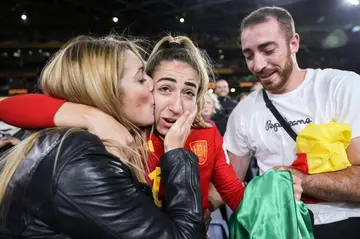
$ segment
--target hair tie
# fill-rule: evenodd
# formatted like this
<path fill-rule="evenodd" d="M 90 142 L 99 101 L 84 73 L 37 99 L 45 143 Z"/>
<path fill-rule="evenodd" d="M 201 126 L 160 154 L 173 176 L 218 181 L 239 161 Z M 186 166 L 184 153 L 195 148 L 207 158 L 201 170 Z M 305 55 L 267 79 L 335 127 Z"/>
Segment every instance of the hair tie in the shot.
<path fill-rule="evenodd" d="M 171 49 L 179 49 L 184 48 L 184 45 L 182 43 L 174 42 L 169 42 L 166 44 L 166 48 Z"/>

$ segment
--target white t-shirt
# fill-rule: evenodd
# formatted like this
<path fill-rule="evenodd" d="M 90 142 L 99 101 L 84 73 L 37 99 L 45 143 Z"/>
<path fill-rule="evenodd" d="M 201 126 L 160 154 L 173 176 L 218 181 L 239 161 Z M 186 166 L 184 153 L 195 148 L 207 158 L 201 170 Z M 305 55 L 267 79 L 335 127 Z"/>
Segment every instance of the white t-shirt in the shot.
<path fill-rule="evenodd" d="M 299 133 L 311 122 L 319 124 L 335 121 L 339 123 L 348 123 L 352 130 L 352 138 L 360 137 L 360 76 L 353 72 L 330 69 L 307 69 L 306 77 L 299 87 L 288 93 L 280 95 L 267 94 L 280 113 L 290 124 L 295 132 Z M 276 119 L 265 105 L 261 90 L 257 90 L 240 102 L 230 115 L 224 137 L 224 148 L 237 156 L 243 156 L 253 153 L 257 159 L 261 174 L 274 167 L 283 165 L 290 166 L 296 158 L 296 149 L 295 142 L 281 126 Z M 360 217 L 360 207 L 344 203 L 328 203 L 310 204 L 306 205 L 314 212 L 315 224 L 323 224 L 342 220 L 352 217 Z"/>

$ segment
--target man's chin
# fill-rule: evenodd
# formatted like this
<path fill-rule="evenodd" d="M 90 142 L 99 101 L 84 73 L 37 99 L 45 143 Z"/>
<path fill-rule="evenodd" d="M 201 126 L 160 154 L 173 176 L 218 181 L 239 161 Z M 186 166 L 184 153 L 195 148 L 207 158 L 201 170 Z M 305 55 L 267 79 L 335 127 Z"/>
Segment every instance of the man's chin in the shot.
<path fill-rule="evenodd" d="M 278 83 L 278 79 L 274 78 L 276 79 L 266 80 L 264 80 L 260 79 L 260 81 L 264 88 L 269 91 L 270 90 L 275 90 L 273 89 L 277 88 Z"/>
<path fill-rule="evenodd" d="M 263 85 L 263 86 L 265 90 L 274 94 L 280 94 L 283 90 L 284 84 L 281 84 L 281 82 L 276 82 L 276 83 L 265 85 Z"/>

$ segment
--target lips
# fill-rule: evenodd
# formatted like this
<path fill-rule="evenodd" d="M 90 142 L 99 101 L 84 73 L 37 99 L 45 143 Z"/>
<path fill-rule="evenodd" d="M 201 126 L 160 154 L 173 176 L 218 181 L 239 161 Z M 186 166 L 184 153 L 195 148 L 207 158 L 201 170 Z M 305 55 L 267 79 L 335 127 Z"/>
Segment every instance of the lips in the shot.
<path fill-rule="evenodd" d="M 275 71 L 272 72 L 268 74 L 259 75 L 259 77 L 263 80 L 269 80 L 270 77 L 271 79 L 271 75 L 272 76 L 277 72 Z"/>
<path fill-rule="evenodd" d="M 170 128 L 176 121 L 176 119 L 170 118 L 162 118 L 163 124 L 165 127 Z"/>

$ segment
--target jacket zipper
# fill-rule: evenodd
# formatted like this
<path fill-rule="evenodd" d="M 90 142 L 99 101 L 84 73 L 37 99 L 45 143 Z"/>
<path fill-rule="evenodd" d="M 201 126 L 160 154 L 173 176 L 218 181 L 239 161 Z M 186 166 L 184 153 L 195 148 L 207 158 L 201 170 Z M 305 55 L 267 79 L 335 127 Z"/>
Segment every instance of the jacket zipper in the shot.
<path fill-rule="evenodd" d="M 193 172 L 193 168 L 191 166 L 191 169 L 190 174 L 191 172 L 190 181 L 191 187 L 193 195 L 195 195 L 195 191 L 193 186 L 193 182 L 192 178 L 193 180 L 193 174 L 194 176 Z M 194 164 L 194 161 L 187 151 L 186 153 L 189 158 L 192 164 L 193 162 Z M 200 211 L 198 209 L 198 206 L 196 202 L 195 209 L 196 211 Z M 195 200 L 193 201 L 196 201 L 196 198 L 194 197 Z"/>

